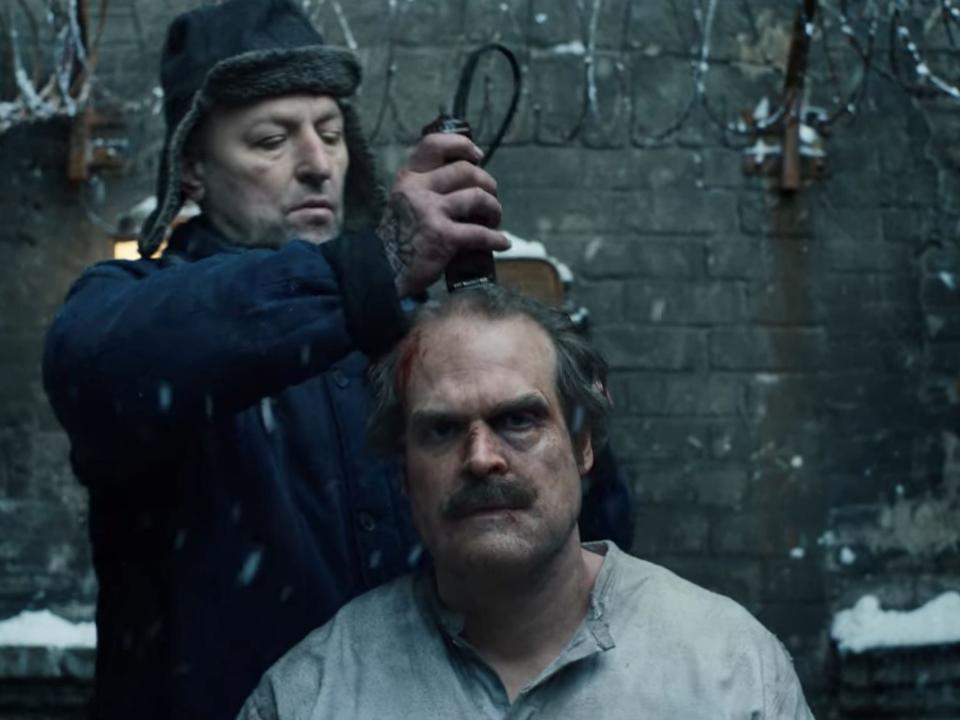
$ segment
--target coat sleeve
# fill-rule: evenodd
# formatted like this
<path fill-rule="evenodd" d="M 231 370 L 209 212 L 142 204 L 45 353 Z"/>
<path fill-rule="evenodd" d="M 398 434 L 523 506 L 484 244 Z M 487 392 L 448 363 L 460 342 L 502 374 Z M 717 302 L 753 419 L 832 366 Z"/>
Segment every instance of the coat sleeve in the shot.
<path fill-rule="evenodd" d="M 405 320 L 380 243 L 372 233 L 342 236 L 319 247 L 295 240 L 278 250 L 254 250 L 216 255 L 199 261 L 171 264 L 106 262 L 93 267 L 76 281 L 48 333 L 43 360 L 44 385 L 56 413 L 77 446 L 116 459 L 124 453 L 144 460 L 169 449 L 170 442 L 321 372 L 355 349 L 374 356 L 386 350 L 403 332 Z"/>

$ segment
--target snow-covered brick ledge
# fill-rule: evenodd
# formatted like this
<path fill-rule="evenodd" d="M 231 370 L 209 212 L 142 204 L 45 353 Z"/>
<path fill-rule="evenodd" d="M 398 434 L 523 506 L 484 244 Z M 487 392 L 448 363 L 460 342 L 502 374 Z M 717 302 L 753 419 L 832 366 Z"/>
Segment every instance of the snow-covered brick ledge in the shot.
<path fill-rule="evenodd" d="M 841 652 L 859 653 L 884 648 L 901 648 L 939 646 L 960 643 L 960 593 L 951 591 L 934 598 L 921 607 L 910 611 L 883 610 L 877 598 L 872 595 L 863 596 L 852 608 L 838 612 L 832 621 L 831 635 Z"/>
<path fill-rule="evenodd" d="M 72 678 L 78 680 L 90 680 L 94 673 L 96 636 L 94 623 L 72 623 L 48 611 L 23 612 L 18 615 L 0 622 L 0 678 Z"/>
<path fill-rule="evenodd" d="M 42 611 L 25 611 L 16 616 L 0 621 L 0 646 L 65 647 L 95 648 L 96 644 L 96 631 L 95 624 L 91 622 L 73 623 L 47 610 Z"/>

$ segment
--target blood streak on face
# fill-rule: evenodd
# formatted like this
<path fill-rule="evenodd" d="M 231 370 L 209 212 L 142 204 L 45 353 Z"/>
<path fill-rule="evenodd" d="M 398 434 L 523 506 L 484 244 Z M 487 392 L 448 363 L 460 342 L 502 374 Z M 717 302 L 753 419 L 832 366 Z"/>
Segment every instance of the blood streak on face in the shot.
<path fill-rule="evenodd" d="M 422 329 L 416 328 L 404 342 L 399 352 L 394 392 L 402 401 L 406 396 L 407 389 L 415 359 L 421 355 Z"/>

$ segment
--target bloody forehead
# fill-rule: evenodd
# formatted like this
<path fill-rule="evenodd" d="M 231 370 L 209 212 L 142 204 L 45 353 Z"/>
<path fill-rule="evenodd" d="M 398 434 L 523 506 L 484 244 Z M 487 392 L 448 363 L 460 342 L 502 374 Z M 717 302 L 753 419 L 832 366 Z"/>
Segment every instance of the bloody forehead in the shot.
<path fill-rule="evenodd" d="M 402 341 L 398 351 L 394 383 L 394 392 L 401 403 L 406 404 L 410 381 L 417 362 L 423 362 L 427 355 L 430 342 L 429 331 L 449 318 L 430 319 L 415 329 Z M 465 322 L 478 321 L 492 323 L 513 319 L 513 317 L 493 319 L 468 314 L 459 317 Z M 531 320 L 530 322 L 543 332 L 541 327 Z M 528 319 L 521 315 L 516 315 L 521 319 Z M 554 353 L 554 364 L 557 359 Z"/>

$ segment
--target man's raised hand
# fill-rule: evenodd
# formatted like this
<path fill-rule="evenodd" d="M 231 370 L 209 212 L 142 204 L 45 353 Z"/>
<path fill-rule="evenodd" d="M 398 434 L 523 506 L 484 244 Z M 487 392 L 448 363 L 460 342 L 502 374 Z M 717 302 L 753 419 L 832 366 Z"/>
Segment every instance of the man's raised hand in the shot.
<path fill-rule="evenodd" d="M 502 209 L 496 195 L 496 182 L 491 175 L 476 165 L 483 153 L 463 135 L 434 133 L 423 137 L 414 150 L 406 166 L 398 173 L 391 190 L 386 210 L 377 231 L 395 274 L 397 290 L 401 297 L 420 293 L 436 280 L 454 255 L 463 250 L 505 250 L 510 243 L 498 230 Z"/>

